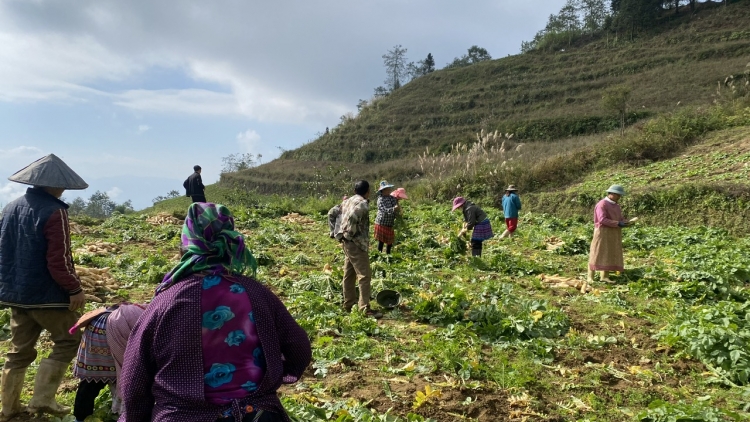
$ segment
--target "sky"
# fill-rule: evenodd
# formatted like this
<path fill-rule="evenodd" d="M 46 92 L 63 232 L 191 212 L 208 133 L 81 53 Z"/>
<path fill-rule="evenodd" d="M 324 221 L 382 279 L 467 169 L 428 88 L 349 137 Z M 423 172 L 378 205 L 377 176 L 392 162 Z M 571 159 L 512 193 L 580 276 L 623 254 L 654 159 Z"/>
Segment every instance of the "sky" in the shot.
<path fill-rule="evenodd" d="M 294 149 L 339 123 L 341 115 L 356 111 L 357 101 L 371 98 L 374 89 L 386 80 L 381 56 L 397 44 L 407 48 L 409 62 L 424 59 L 431 52 L 439 69 L 474 45 L 486 48 L 494 59 L 519 53 L 522 40 L 530 40 L 545 24 L 548 16 L 560 10 L 566 0 L 474 0 L 467 3 L 453 0 L 362 0 L 270 1 L 240 0 L 191 1 L 181 0 L 0 0 L 0 205 L 22 195 L 26 187 L 6 180 L 8 176 L 46 154 L 55 153 L 90 184 L 88 190 L 65 192 L 65 199 L 87 198 L 96 191 L 107 192 L 117 203 L 130 199 L 137 210 L 151 205 L 151 199 L 175 189 L 183 193 L 182 181 L 191 174 L 194 163 L 202 166 L 204 184 L 218 181 L 224 157 L 234 153 L 261 154 L 263 163 L 278 157 L 282 150 Z"/>

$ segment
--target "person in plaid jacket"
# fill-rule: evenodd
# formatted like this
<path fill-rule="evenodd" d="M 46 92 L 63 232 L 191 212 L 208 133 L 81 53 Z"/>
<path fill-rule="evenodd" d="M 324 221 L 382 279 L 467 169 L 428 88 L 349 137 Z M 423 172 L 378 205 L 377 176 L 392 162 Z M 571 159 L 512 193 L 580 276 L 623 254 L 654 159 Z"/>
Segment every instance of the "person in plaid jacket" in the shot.
<path fill-rule="evenodd" d="M 357 302 L 357 297 L 355 287 L 355 279 L 358 283 L 359 287 L 358 309 L 376 319 L 382 317 L 381 313 L 374 311 L 370 307 L 371 280 L 372 276 L 369 258 L 369 206 L 370 186 L 367 181 L 361 180 L 355 184 L 355 195 L 344 201 L 341 207 L 340 223 L 334 236 L 337 240 L 341 241 L 345 256 L 343 282 L 344 310 L 349 312 Z"/>
<path fill-rule="evenodd" d="M 396 215 L 400 212 L 400 208 L 397 198 L 391 196 L 394 185 L 390 184 L 386 181 L 381 181 L 378 192 L 379 197 L 377 203 L 377 213 L 375 221 L 374 236 L 378 241 L 378 252 L 382 252 L 384 244 L 387 245 L 386 249 L 386 253 L 390 255 L 395 238 L 395 233 L 394 228 Z"/>

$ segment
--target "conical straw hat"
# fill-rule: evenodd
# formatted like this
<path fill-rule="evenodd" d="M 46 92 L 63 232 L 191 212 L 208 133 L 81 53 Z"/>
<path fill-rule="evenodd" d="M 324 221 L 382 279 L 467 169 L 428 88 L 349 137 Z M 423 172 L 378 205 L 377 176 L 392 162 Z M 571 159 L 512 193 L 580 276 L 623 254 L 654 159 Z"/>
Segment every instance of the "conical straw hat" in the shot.
<path fill-rule="evenodd" d="M 59 188 L 69 190 L 82 190 L 88 188 L 88 184 L 66 164 L 58 157 L 53 154 L 51 154 L 37 160 L 11 176 L 8 179 L 15 182 L 42 187 Z"/>

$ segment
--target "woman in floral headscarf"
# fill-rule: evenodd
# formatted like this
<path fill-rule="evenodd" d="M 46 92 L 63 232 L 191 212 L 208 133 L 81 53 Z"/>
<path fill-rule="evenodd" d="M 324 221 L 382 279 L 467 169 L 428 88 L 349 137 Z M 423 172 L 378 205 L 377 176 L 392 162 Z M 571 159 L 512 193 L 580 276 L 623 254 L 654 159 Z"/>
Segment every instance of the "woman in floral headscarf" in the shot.
<path fill-rule="evenodd" d="M 301 377 L 311 358 L 310 342 L 306 333 L 295 321 L 278 298 L 253 278 L 241 275 L 247 271 L 255 273 L 257 265 L 241 234 L 235 231 L 233 216 L 225 206 L 209 203 L 195 203 L 190 206 L 182 232 L 182 243 L 187 250 L 180 262 L 166 275 L 153 300 L 136 325 L 128 343 L 120 381 L 124 410 L 120 420 L 130 422 L 158 421 L 163 422 L 204 421 L 238 422 L 243 421 L 263 422 L 290 421 L 276 394 L 281 384 L 295 382 Z"/>

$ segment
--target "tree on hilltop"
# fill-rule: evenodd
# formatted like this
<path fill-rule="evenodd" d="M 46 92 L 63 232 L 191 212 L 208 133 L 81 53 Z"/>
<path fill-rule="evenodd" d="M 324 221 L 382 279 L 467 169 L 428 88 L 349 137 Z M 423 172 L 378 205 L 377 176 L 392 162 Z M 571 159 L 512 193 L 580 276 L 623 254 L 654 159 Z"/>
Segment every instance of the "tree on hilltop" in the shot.
<path fill-rule="evenodd" d="M 385 81 L 385 88 L 393 91 L 401 87 L 401 81 L 405 79 L 407 75 L 407 68 L 406 57 L 407 49 L 402 47 L 401 45 L 397 45 L 382 56 L 386 70 L 387 77 Z M 378 94 L 378 88 L 376 88 L 376 97 Z"/>
<path fill-rule="evenodd" d="M 465 54 L 459 58 L 454 58 L 453 62 L 449 63 L 445 68 L 456 68 L 468 66 L 484 61 L 491 60 L 492 58 L 486 49 L 480 47 L 475 45 L 468 49 L 467 54 Z"/>
<path fill-rule="evenodd" d="M 611 8 L 615 14 L 614 25 L 615 29 L 622 30 L 630 30 L 632 38 L 637 30 L 651 27 L 655 22 L 662 10 L 663 0 L 611 0 Z"/>
<path fill-rule="evenodd" d="M 426 58 L 417 62 L 418 63 L 410 62 L 407 66 L 407 72 L 412 80 L 417 78 L 428 74 L 435 71 L 435 62 L 433 56 L 429 52 Z"/>

